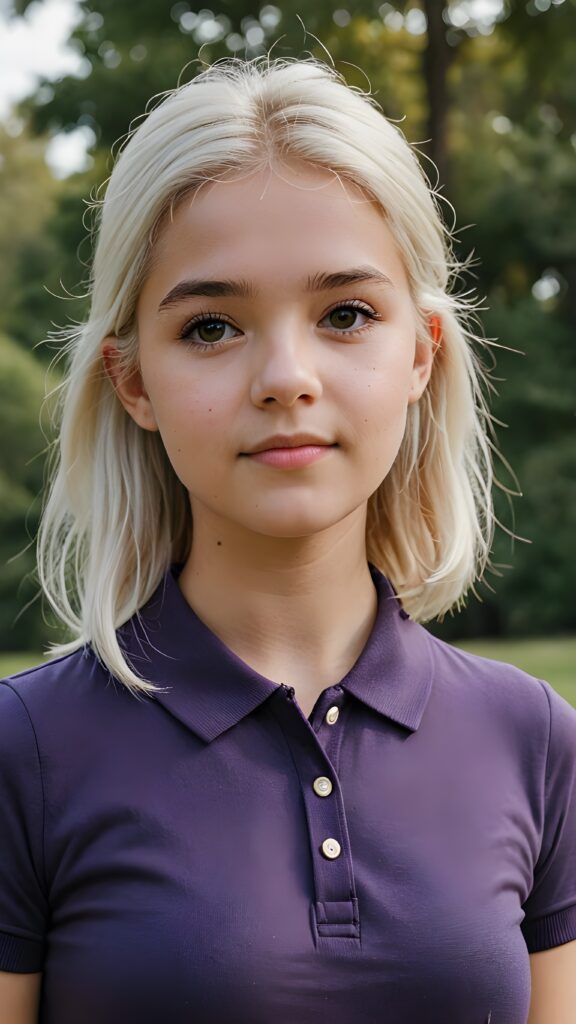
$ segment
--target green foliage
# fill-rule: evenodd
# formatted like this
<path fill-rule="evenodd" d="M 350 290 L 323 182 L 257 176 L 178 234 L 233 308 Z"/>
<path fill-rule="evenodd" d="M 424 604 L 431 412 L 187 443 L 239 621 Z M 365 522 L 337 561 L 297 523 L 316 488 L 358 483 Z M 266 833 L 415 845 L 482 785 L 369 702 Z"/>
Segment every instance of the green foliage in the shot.
<path fill-rule="evenodd" d="M 522 497 L 514 497 L 511 510 L 502 491 L 495 495 L 500 522 L 524 540 L 514 541 L 500 530 L 494 544 L 494 561 L 503 567 L 501 576 L 487 575 L 495 594 L 480 586 L 484 604 L 469 608 L 457 622 L 446 621 L 445 635 L 485 632 L 529 635 L 536 629 L 560 632 L 574 628 L 576 617 L 571 568 L 576 562 L 576 445 L 574 441 L 574 415 L 576 410 L 575 301 L 576 267 L 576 137 L 570 134 L 576 105 L 576 92 L 572 97 L 572 121 L 565 124 L 553 104 L 561 96 L 565 115 L 569 92 L 562 80 L 563 57 L 555 69 L 556 55 L 566 54 L 567 44 L 560 36 L 568 14 L 574 23 L 574 7 L 566 11 L 560 20 L 552 11 L 550 20 L 518 14 L 491 37 L 470 41 L 454 74 L 453 88 L 460 100 L 451 113 L 453 201 L 466 230 L 460 233 L 460 250 L 474 249 L 482 262 L 477 270 L 479 291 L 489 308 L 482 314 L 486 333 L 504 347 L 495 349 L 498 394 L 492 400 L 493 414 L 506 425 L 498 429 L 498 445 L 518 477 Z M 558 35 L 558 50 L 542 52 L 536 96 L 531 58 L 535 23 Z M 501 484 L 516 489 L 504 463 L 496 463 Z"/>
<path fill-rule="evenodd" d="M 373 80 L 387 115 L 402 118 L 407 114 L 413 127 L 421 118 L 425 92 L 418 74 L 422 37 L 403 33 L 400 46 L 397 34 L 386 29 L 375 0 L 370 4 L 356 0 L 346 5 L 351 20 L 344 28 L 334 21 L 334 3 L 320 0 L 305 10 L 293 0 L 286 0 L 281 10 L 273 5 L 256 6 L 243 0 L 225 0 L 211 20 L 207 10 L 196 16 L 187 3 L 159 3 L 149 0 L 120 4 L 112 0 L 80 4 L 86 15 L 72 33 L 71 42 L 82 55 L 86 68 L 86 77 L 65 76 L 55 88 L 47 83 L 20 108 L 40 134 L 57 128 L 67 131 L 82 125 L 93 129 L 100 150 L 117 147 L 161 94 L 192 78 L 204 66 L 227 56 L 250 57 L 273 46 L 272 56 L 304 57 L 310 54 L 329 61 L 326 50 L 351 84 L 365 88 Z M 261 43 L 249 43 L 251 29 L 261 33 Z"/>
<path fill-rule="evenodd" d="M 55 387 L 54 375 L 47 375 L 36 359 L 4 335 L 0 335 L 0 435 L 3 439 L 2 460 L 0 467 L 0 621 L 2 625 L 0 650 L 35 647 L 49 634 L 36 606 L 25 610 L 26 603 L 33 599 L 38 589 L 30 575 L 35 569 L 34 537 L 38 527 L 45 460 L 44 453 L 50 436 L 43 421 L 41 426 L 39 414 L 46 391 Z M 49 415 L 49 404 L 45 411 Z"/>
<path fill-rule="evenodd" d="M 570 630 L 574 621 L 573 580 L 576 561 L 576 533 L 574 529 L 574 511 L 576 507 L 576 447 L 572 435 L 568 434 L 553 444 L 542 444 L 530 449 L 523 463 L 523 470 L 529 485 L 524 499 L 523 522 L 531 534 L 532 546 L 527 555 L 516 559 L 513 584 L 513 595 L 522 595 L 522 600 L 511 600 L 507 617 L 508 631 L 514 635 L 531 635 L 535 629 L 552 633 Z"/>
<path fill-rule="evenodd" d="M 38 281 L 44 269 L 55 256 L 54 247 L 47 246 L 42 230 L 56 203 L 56 185 L 49 172 L 44 159 L 45 142 L 26 135 L 12 137 L 0 125 L 0 253 L 2 257 L 2 274 L 0 278 L 0 329 L 10 330 L 12 319 L 21 325 L 23 342 L 25 338 L 25 307 L 19 304 L 23 285 L 22 272 L 30 271 L 29 280 Z M 21 319 L 15 314 L 18 307 L 24 314 Z"/>
<path fill-rule="evenodd" d="M 54 345 L 44 345 L 48 334 L 70 318 L 80 318 L 85 314 L 86 304 L 82 298 L 69 297 L 69 293 L 79 294 L 89 255 L 85 244 L 87 233 L 82 223 L 85 195 L 91 184 L 79 174 L 73 182 L 59 183 L 51 176 L 44 158 L 47 138 L 32 138 L 27 130 L 13 137 L 0 125 L 0 258 L 2 265 L 0 280 L 0 329 L 29 351 L 33 349 L 42 361 L 47 362 L 54 354 Z"/>

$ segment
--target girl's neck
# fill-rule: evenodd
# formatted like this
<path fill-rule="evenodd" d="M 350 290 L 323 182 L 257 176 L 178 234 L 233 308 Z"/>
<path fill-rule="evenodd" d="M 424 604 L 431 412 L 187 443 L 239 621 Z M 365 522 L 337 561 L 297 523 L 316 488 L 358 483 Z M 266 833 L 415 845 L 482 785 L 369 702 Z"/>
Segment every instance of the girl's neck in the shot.
<path fill-rule="evenodd" d="M 178 579 L 180 591 L 201 620 L 242 660 L 267 678 L 294 686 L 300 703 L 311 707 L 319 693 L 328 686 L 336 684 L 352 667 L 365 645 L 374 623 L 377 610 L 377 595 L 366 557 L 363 531 L 352 529 L 330 539 L 330 546 L 316 537 L 316 553 L 304 550 L 303 538 L 289 539 L 282 558 L 282 545 L 270 543 L 275 538 L 266 538 L 251 551 L 246 544 L 238 546 L 227 543 L 223 531 L 217 531 L 222 540 L 219 545 L 214 536 L 199 538 L 195 520 L 193 548 Z M 263 558 L 262 547 L 268 546 L 268 558 Z"/>

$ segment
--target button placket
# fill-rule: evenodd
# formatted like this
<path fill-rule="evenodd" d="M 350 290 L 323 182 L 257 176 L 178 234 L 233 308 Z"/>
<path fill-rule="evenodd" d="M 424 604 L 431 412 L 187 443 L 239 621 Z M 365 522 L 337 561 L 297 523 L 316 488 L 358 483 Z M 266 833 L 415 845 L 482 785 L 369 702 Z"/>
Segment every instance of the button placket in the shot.
<path fill-rule="evenodd" d="M 320 730 L 324 744 L 320 740 L 316 732 L 293 704 L 294 690 L 284 686 L 284 698 L 275 707 L 292 754 L 294 764 L 300 778 L 309 832 L 310 848 L 315 887 L 315 899 L 312 905 L 315 943 L 317 947 L 340 948 L 347 943 L 357 948 L 360 941 L 360 927 L 350 844 L 342 793 L 336 770 L 324 746 L 339 748 L 341 735 L 333 726 L 325 724 L 325 713 L 322 712 Z M 332 693 L 327 700 L 328 710 L 335 705 L 334 700 L 337 694 Z"/>
<path fill-rule="evenodd" d="M 324 705 L 318 709 L 319 712 L 314 732 L 338 772 L 340 748 L 343 740 L 343 728 L 347 715 L 346 695 L 342 687 L 336 686 L 324 695 Z"/>
<path fill-rule="evenodd" d="M 333 728 L 341 718 L 343 698 L 343 689 L 339 686 L 334 686 L 325 691 L 318 700 L 309 723 L 316 734 L 322 734 L 324 745 L 329 746 L 336 738 L 334 734 L 338 731 Z"/>

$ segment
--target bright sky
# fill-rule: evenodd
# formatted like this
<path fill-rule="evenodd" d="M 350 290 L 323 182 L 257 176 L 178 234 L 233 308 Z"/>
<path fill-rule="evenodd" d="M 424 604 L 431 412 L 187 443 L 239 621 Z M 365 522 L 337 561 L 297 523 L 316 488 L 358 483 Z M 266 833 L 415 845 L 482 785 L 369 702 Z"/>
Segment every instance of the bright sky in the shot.
<path fill-rule="evenodd" d="M 65 43 L 78 17 L 76 0 L 47 0 L 32 3 L 24 18 L 9 18 L 7 12 L 10 0 L 0 0 L 0 122 L 7 123 L 11 131 L 18 130 L 10 115 L 13 104 L 33 90 L 40 77 L 44 75 L 52 79 L 68 73 L 81 73 L 82 60 L 79 54 L 66 47 Z M 87 139 L 85 132 L 79 131 L 67 135 L 61 134 L 48 146 L 47 161 L 56 176 L 64 176 L 83 166 Z"/>

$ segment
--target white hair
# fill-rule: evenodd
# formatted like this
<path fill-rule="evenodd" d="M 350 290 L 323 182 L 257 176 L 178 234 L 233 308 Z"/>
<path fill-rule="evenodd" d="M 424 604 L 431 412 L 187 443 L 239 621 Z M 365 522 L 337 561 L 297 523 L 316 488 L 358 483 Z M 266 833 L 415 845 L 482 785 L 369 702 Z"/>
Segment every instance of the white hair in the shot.
<path fill-rule="evenodd" d="M 371 95 L 348 85 L 335 70 L 317 60 L 259 57 L 246 61 L 229 57 L 203 70 L 191 82 L 167 93 L 129 135 L 116 161 L 103 200 L 94 200 L 99 232 L 90 278 L 91 304 L 87 322 L 63 329 L 63 355 L 70 357 L 56 407 L 57 431 L 49 471 L 49 483 L 38 535 L 38 574 L 43 593 L 75 639 L 49 648 L 58 657 L 89 643 L 108 670 L 135 694 L 155 691 L 154 684 L 131 671 L 115 631 L 138 611 L 155 590 L 171 563 L 188 559 L 193 526 L 188 493 L 172 468 L 158 433 L 141 429 L 124 409 L 102 364 L 101 343 L 108 334 L 118 336 L 126 373 L 138 366 L 138 338 L 135 321 L 135 306 L 153 257 L 154 241 L 174 204 L 209 180 L 218 180 L 231 171 L 251 172 L 292 157 L 331 170 L 376 201 L 394 237 L 406 271 L 417 318 L 418 337 L 430 343 L 429 315 L 436 314 L 441 319 L 442 337 L 428 385 L 419 401 L 409 406 L 405 433 L 392 469 L 369 500 L 366 531 L 367 556 L 391 581 L 412 618 L 423 622 L 462 605 L 466 593 L 483 574 L 489 562 L 494 526 L 491 455 L 493 426 L 483 391 L 490 375 L 473 347 L 488 342 L 473 330 L 476 308 L 469 291 L 459 296 L 453 286 L 465 265 L 454 260 L 450 232 L 440 217 L 438 199 L 402 131 L 385 117 Z"/>

